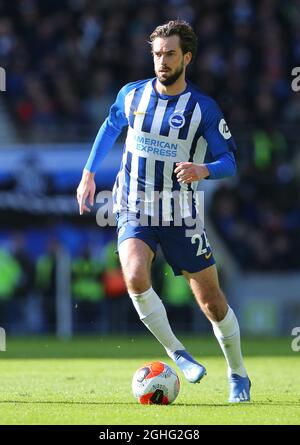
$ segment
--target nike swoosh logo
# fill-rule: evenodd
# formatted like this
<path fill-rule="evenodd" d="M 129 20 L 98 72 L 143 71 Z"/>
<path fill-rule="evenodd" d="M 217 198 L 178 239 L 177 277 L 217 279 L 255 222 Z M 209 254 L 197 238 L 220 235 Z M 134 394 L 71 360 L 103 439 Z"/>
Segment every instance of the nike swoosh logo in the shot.
<path fill-rule="evenodd" d="M 212 253 L 211 251 L 209 254 L 205 254 L 205 259 L 207 259 L 207 260 L 211 257 Z"/>
<path fill-rule="evenodd" d="M 146 112 L 138 111 L 134 111 L 133 114 L 136 115 L 143 115 L 148 114 Z"/>

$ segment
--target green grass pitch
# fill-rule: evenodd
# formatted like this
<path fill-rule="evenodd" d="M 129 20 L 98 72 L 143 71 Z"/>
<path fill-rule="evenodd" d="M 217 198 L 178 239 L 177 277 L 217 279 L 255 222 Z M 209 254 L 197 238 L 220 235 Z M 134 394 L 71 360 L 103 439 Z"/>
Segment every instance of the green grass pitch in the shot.
<path fill-rule="evenodd" d="M 178 372 L 181 384 L 181 390 L 175 402 L 168 406 L 143 406 L 138 404 L 131 393 L 131 379 L 136 369 L 148 361 L 161 360 L 174 365 L 153 337 L 132 335 L 128 337 L 107 336 L 101 337 L 83 337 L 65 341 L 59 341 L 53 338 L 43 337 L 39 338 L 7 339 L 7 352 L 0 352 L 0 424 L 5 425 L 19 424 L 32 425 L 42 424 L 151 425 L 256 424 L 300 424 L 300 353 L 291 351 L 291 338 L 281 339 L 243 339 L 243 349 L 247 368 L 252 381 L 252 401 L 247 404 L 232 405 L 227 403 L 228 393 L 225 361 L 214 338 L 180 336 L 191 353 L 206 366 L 208 374 L 200 384 L 192 385 L 185 381 L 182 375 Z"/>

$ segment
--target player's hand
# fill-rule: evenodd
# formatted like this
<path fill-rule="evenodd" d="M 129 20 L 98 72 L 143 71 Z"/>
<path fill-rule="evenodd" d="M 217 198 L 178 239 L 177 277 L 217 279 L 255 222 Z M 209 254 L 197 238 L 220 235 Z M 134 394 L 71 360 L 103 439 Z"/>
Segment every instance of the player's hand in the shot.
<path fill-rule="evenodd" d="M 89 203 L 92 207 L 94 203 L 94 198 L 96 187 L 94 179 L 95 174 L 88 171 L 84 169 L 82 176 L 82 178 L 77 189 L 77 199 L 79 206 L 79 212 L 81 216 L 85 212 L 90 212 L 91 210 L 86 204 L 87 198 Z"/>
<path fill-rule="evenodd" d="M 183 184 L 187 184 L 192 182 L 201 180 L 208 176 L 209 176 L 209 172 L 205 164 L 197 164 L 190 162 L 178 162 L 180 163 L 176 163 L 176 167 L 174 171 L 177 177 L 178 181 L 178 182 L 182 182 Z"/>

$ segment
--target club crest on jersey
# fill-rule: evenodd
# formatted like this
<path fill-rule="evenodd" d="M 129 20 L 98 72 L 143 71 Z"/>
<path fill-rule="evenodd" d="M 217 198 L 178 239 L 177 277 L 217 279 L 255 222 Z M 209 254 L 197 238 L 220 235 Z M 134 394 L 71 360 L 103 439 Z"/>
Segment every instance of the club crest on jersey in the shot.
<path fill-rule="evenodd" d="M 175 112 L 170 116 L 169 121 L 169 126 L 175 129 L 179 129 L 183 127 L 185 123 L 185 118 L 183 114 L 183 113 L 178 112 Z"/>

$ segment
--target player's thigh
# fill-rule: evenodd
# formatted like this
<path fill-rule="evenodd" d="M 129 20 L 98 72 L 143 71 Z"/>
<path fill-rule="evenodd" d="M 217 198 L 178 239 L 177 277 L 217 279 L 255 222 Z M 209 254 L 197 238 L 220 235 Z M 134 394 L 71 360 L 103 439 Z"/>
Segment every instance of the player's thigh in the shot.
<path fill-rule="evenodd" d="M 203 270 L 216 263 L 206 235 L 206 232 L 201 229 L 192 236 L 185 225 L 179 226 L 163 227 L 159 230 L 161 247 L 166 260 L 172 268 L 175 275 L 182 275 L 184 270 L 190 273 L 194 273 Z"/>
<path fill-rule="evenodd" d="M 148 244 L 139 238 L 127 238 L 119 244 L 118 251 L 121 264 L 126 283 L 129 288 L 135 287 L 137 291 L 142 291 L 147 289 L 139 289 L 147 286 L 149 287 L 151 279 L 151 266 L 154 256 L 154 252 Z"/>

